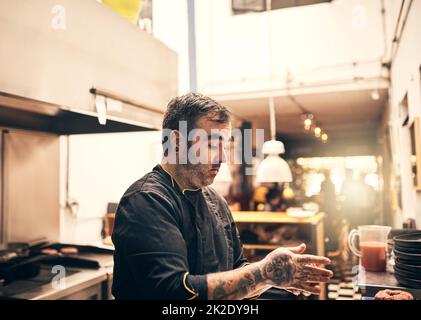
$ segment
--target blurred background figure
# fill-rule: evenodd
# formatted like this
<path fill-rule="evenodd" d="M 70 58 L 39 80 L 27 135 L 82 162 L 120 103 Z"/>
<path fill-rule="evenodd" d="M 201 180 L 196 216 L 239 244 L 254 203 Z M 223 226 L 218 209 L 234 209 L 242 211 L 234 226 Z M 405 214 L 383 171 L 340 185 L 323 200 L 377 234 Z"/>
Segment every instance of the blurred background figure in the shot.
<path fill-rule="evenodd" d="M 361 223 L 368 225 L 371 224 L 378 224 L 381 222 L 376 218 L 381 215 L 380 210 L 380 206 L 377 204 L 381 202 L 378 198 L 378 194 L 372 185 L 367 184 L 367 179 L 366 178 L 368 175 L 361 176 L 362 188 L 364 194 L 361 205 L 363 211 L 363 215 Z"/>
<path fill-rule="evenodd" d="M 324 176 L 324 180 L 321 185 L 320 196 L 320 200 L 321 208 L 326 214 L 332 218 L 336 212 L 337 208 L 336 209 L 337 202 L 336 197 L 335 186 L 330 178 L 330 171 L 326 169 L 322 171 L 322 172 Z"/>
<path fill-rule="evenodd" d="M 268 211 L 282 211 L 283 208 L 286 209 L 282 197 L 282 192 L 281 187 L 282 189 L 284 188 L 277 183 L 274 183 L 269 189 L 267 193 L 266 194 L 266 201 L 265 210 Z"/>
<path fill-rule="evenodd" d="M 349 221 L 352 228 L 362 225 L 373 223 L 373 217 L 375 193 L 373 188 L 365 183 L 361 176 L 355 177 L 353 170 L 346 169 L 346 176 L 341 189 L 341 194 L 343 201 L 343 213 L 345 218 Z"/>
<path fill-rule="evenodd" d="M 295 197 L 293 189 L 290 187 L 288 183 L 281 183 L 283 184 L 273 183 L 267 190 L 265 197 L 265 211 L 282 212 L 286 212 L 287 209 L 298 205 Z"/>
<path fill-rule="evenodd" d="M 324 180 L 321 185 L 319 199 L 321 210 L 326 214 L 325 225 L 326 234 L 327 242 L 330 246 L 336 247 L 337 244 L 336 229 L 340 220 L 340 216 L 338 215 L 336 194 L 335 190 L 335 186 L 332 181 L 330 177 L 330 171 L 326 169 L 322 171 L 324 176 Z"/>

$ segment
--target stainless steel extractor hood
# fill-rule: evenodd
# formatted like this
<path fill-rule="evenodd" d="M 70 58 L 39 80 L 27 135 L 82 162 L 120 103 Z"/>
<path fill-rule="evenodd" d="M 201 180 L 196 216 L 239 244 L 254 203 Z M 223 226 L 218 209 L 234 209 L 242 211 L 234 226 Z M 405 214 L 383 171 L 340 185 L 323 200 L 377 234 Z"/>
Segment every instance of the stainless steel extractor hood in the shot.
<path fill-rule="evenodd" d="M 18 1 L 0 0 L 0 126 L 44 131 L 60 134 L 73 134 L 153 130 L 160 129 L 163 110 L 170 99 L 178 93 L 178 65 L 177 54 L 151 35 L 141 30 L 96 1 L 76 0 L 62 0 L 59 4 L 52 0 L 36 0 Z"/>
<path fill-rule="evenodd" d="M 74 134 L 103 133 L 156 130 L 160 128 L 162 112 L 157 110 L 146 109 L 119 101 L 113 100 L 120 105 L 119 116 L 109 112 L 105 116 L 106 122 L 101 125 L 98 112 L 80 109 L 70 108 L 36 100 L 0 92 L 0 126 L 13 128 L 35 130 L 63 135 Z M 102 96 L 106 102 L 109 98 Z M 92 104 L 96 104 L 94 98 Z"/>

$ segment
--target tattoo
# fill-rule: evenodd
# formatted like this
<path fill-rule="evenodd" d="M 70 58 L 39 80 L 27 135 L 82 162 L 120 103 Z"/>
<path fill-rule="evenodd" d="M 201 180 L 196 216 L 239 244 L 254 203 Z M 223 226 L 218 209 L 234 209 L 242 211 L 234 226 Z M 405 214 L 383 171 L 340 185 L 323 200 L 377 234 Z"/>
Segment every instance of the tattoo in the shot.
<path fill-rule="evenodd" d="M 296 273 L 294 277 L 295 280 L 304 281 L 305 281 L 308 279 L 311 274 L 310 270 L 306 269 L 305 266 L 298 264 L 296 267 Z"/>
<path fill-rule="evenodd" d="M 294 280 L 294 275 L 296 271 L 296 267 L 293 261 L 291 256 L 287 255 L 281 255 L 276 257 L 265 266 L 264 271 L 266 278 L 270 279 L 276 284 L 274 285 L 283 286 L 290 283 Z"/>
<path fill-rule="evenodd" d="M 259 267 L 255 266 L 252 271 L 252 273 L 254 276 L 256 283 L 260 283 L 264 281 L 264 278 Z"/>
<path fill-rule="evenodd" d="M 233 280 L 229 281 L 225 280 L 215 279 L 216 283 L 212 290 L 212 284 L 208 282 L 209 290 L 209 298 L 212 299 L 222 300 L 223 299 L 240 299 L 245 297 L 251 293 L 257 290 L 257 285 L 263 283 L 264 279 L 261 272 L 260 268 L 257 266 L 251 266 L 250 270 L 245 273 L 238 278 L 238 280 Z"/>
<path fill-rule="evenodd" d="M 217 300 L 220 300 L 227 296 L 227 293 L 225 289 L 226 285 L 226 281 L 222 280 L 220 281 L 219 281 L 218 285 L 214 288 L 213 293 L 213 298 Z"/>

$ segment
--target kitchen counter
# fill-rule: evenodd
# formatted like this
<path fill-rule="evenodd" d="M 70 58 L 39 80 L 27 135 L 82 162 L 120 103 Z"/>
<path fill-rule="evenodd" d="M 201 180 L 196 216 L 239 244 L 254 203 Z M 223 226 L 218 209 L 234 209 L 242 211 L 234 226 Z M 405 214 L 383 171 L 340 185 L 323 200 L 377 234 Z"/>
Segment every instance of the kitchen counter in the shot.
<path fill-rule="evenodd" d="M 61 286 L 54 286 L 52 280 L 59 273 L 53 273 L 52 266 L 46 265 L 42 265 L 40 274 L 32 278 L 15 281 L 9 285 L 4 287 L 0 287 L 0 297 L 16 299 L 39 300 L 56 300 L 60 299 L 79 300 L 89 299 L 102 300 L 112 299 L 111 290 L 113 267 L 113 257 L 111 254 L 106 264 L 98 269 L 65 268 L 66 274 Z M 57 280 L 55 283 L 60 284 Z"/>
<path fill-rule="evenodd" d="M 404 291 L 409 292 L 413 295 L 415 299 L 420 300 L 421 298 L 421 289 L 417 289 L 407 288 L 400 285 L 396 279 L 393 273 L 387 272 L 369 272 L 367 271 L 363 272 L 359 269 L 357 280 L 357 285 L 362 294 L 366 297 L 374 297 L 378 291 L 387 289 L 394 290 L 400 290 Z"/>

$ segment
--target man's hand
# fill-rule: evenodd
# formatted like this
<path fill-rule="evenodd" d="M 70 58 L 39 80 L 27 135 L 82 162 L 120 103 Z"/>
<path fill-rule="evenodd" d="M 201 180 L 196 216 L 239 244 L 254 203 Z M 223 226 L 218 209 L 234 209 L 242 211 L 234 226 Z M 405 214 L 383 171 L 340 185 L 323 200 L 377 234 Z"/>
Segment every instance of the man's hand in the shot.
<path fill-rule="evenodd" d="M 333 272 L 317 266 L 331 263 L 327 258 L 303 254 L 305 250 L 305 244 L 294 248 L 280 248 L 273 251 L 267 255 L 264 259 L 241 268 L 223 272 L 207 274 L 208 294 L 208 299 L 242 299 L 247 297 L 251 297 L 268 289 L 272 286 L 280 288 L 296 294 L 302 293 L 306 295 L 311 294 L 320 294 L 320 288 L 316 285 L 320 282 L 325 282 L 329 280 L 333 274 Z"/>
<path fill-rule="evenodd" d="M 262 261 L 262 275 L 270 285 L 284 289 L 295 294 L 302 293 L 306 295 L 309 293 L 316 294 L 320 294 L 320 288 L 317 284 L 321 282 L 327 282 L 333 275 L 332 271 L 320 267 L 331 263 L 328 258 L 312 255 L 302 254 L 307 247 L 303 244 L 293 248 L 279 248 L 271 252 Z"/>

